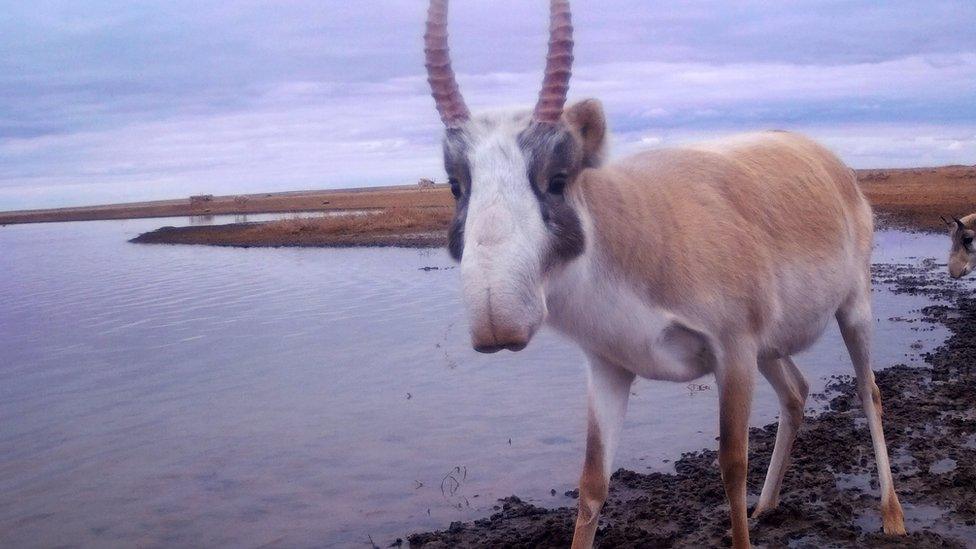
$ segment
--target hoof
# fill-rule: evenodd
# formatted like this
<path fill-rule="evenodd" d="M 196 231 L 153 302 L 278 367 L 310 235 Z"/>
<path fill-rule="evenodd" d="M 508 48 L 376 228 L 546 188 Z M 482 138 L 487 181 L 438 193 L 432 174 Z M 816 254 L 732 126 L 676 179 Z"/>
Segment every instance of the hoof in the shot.
<path fill-rule="evenodd" d="M 903 512 L 897 497 L 887 502 L 882 502 L 882 514 L 883 530 L 886 535 L 900 536 L 906 534 L 906 530 L 904 524 Z"/>
<path fill-rule="evenodd" d="M 892 521 L 891 523 L 885 522 L 883 525 L 883 530 L 886 535 L 897 536 L 901 536 L 906 535 L 906 530 L 902 519 L 899 518 L 897 521 Z"/>
<path fill-rule="evenodd" d="M 767 504 L 759 503 L 753 510 L 750 517 L 754 519 L 758 518 L 762 515 L 771 511 L 777 508 L 779 502 L 775 502 Z"/>

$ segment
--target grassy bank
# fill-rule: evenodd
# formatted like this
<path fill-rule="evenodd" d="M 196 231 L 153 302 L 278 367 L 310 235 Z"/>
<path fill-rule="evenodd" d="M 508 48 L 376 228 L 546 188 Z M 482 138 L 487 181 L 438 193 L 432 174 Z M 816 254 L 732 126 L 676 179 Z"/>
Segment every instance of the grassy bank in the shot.
<path fill-rule="evenodd" d="M 256 203 L 247 206 L 255 211 L 270 205 L 299 209 L 344 212 L 350 214 L 331 217 L 308 217 L 267 222 L 173 228 L 167 227 L 141 235 L 132 241 L 142 243 L 191 244 L 248 247 L 266 246 L 270 247 L 293 246 L 323 247 L 332 246 L 375 246 L 440 247 L 446 244 L 446 233 L 453 210 L 453 200 L 448 189 L 437 187 L 431 189 L 406 188 L 335 192 L 327 195 L 291 195 L 265 199 L 262 206 Z M 882 223 L 892 226 L 921 230 L 945 230 L 939 216 L 962 215 L 976 210 L 976 166 L 950 166 L 938 168 L 921 168 L 894 170 L 862 170 L 857 172 L 860 184 Z M 377 208 L 375 213 L 360 215 L 351 212 Z"/>
<path fill-rule="evenodd" d="M 898 227 L 925 230 L 945 230 L 939 216 L 964 215 L 976 211 L 976 166 L 949 166 L 937 168 L 919 168 L 892 170 L 857 170 L 860 185 L 880 218 L 887 223 Z"/>
<path fill-rule="evenodd" d="M 6 224 L 144 218 L 269 213 L 311 212 L 327 212 L 372 209 L 403 208 L 426 208 L 449 207 L 453 205 L 453 199 L 446 185 L 423 189 L 416 186 L 383 187 L 337 190 L 319 190 L 220 196 L 210 196 L 159 201 L 38 210 L 0 212 L 0 225 Z"/>
<path fill-rule="evenodd" d="M 239 223 L 223 225 L 179 227 L 165 227 L 138 236 L 131 242 L 142 243 L 191 244 L 242 247 L 336 247 L 361 246 L 445 247 L 447 229 L 453 214 L 453 208 L 439 207 L 417 208 L 396 207 L 370 213 L 354 213 L 325 217 L 300 217 L 260 223 Z"/>

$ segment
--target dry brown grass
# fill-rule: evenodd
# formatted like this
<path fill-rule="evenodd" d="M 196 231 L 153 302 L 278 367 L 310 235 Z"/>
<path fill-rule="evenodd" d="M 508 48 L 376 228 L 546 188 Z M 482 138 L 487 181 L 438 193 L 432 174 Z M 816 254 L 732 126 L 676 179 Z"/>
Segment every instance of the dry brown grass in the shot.
<path fill-rule="evenodd" d="M 204 203 L 194 204 L 188 199 L 43 210 L 8 212 L 0 212 L 0 224 L 68 221 L 106 219 L 118 219 L 233 214 L 381 209 L 424 208 L 453 208 L 453 198 L 446 184 L 422 189 L 416 186 L 357 189 L 353 190 L 309 191 L 229 196 L 214 196 L 212 200 Z"/>
<path fill-rule="evenodd" d="M 259 224 L 240 224 L 208 227 L 168 228 L 140 236 L 136 241 L 239 246 L 439 246 L 446 243 L 446 231 L 453 213 L 453 199 L 445 185 L 431 189 L 420 189 L 413 187 L 264 195 L 251 195 L 247 202 L 219 197 L 207 205 L 216 215 L 245 205 L 248 212 L 264 212 L 310 210 L 339 211 L 379 209 L 375 214 L 298 218 Z M 962 215 L 976 211 L 976 166 L 948 166 L 936 168 L 857 170 L 859 183 L 883 223 L 901 227 L 929 230 L 944 230 L 939 216 Z M 133 207 L 128 209 L 113 209 L 112 215 L 140 217 L 146 211 Z M 189 208 L 185 205 L 171 204 L 165 208 Z M 35 220 L 62 220 L 41 216 Z M 0 223 L 6 222 L 0 214 Z"/>
<path fill-rule="evenodd" d="M 976 166 L 945 166 L 947 167 L 877 170 L 858 170 L 857 174 L 862 189 L 880 218 L 887 223 L 901 227 L 928 230 L 945 230 L 940 216 L 963 215 L 976 211 Z"/>
<path fill-rule="evenodd" d="M 437 207 L 412 208 L 406 207 L 394 207 L 372 213 L 322 217 L 298 217 L 269 222 L 206 226 L 167 227 L 141 235 L 132 241 L 144 243 L 198 244 L 245 247 L 303 246 L 308 247 L 349 246 L 387 246 L 436 247 L 445 245 L 447 229 L 453 215 L 453 208 Z"/>
<path fill-rule="evenodd" d="M 257 233 L 264 232 L 298 234 L 304 232 L 317 232 L 338 235 L 397 234 L 440 231 L 446 230 L 453 216 L 453 208 L 422 208 L 396 207 L 370 213 L 321 217 L 297 217 L 255 225 L 253 230 Z"/>

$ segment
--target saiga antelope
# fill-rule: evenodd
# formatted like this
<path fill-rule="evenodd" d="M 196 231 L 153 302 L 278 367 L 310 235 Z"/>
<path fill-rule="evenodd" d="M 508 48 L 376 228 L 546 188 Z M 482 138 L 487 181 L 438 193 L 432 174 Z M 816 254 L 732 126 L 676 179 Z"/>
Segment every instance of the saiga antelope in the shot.
<path fill-rule="evenodd" d="M 752 134 L 680 149 L 648 151 L 606 165 L 607 126 L 600 102 L 589 99 L 564 108 L 572 64 L 572 29 L 568 0 L 550 1 L 550 40 L 543 86 L 534 110 L 471 116 L 456 84 L 447 46 L 447 0 L 430 0 L 425 38 L 426 68 L 436 107 L 447 129 L 443 144 L 445 167 L 457 205 L 449 236 L 449 251 L 459 264 L 473 347 L 480 352 L 523 349 L 544 321 L 575 340 L 588 355 L 588 429 L 573 547 L 591 547 L 607 492 L 612 460 L 634 376 L 682 383 L 713 373 L 720 394 L 719 463 L 729 503 L 734 547 L 749 547 L 746 499 L 748 421 L 757 370 L 775 389 L 782 404 L 777 439 L 755 514 L 775 507 L 794 439 L 803 416 L 808 384 L 790 357 L 815 342 L 832 316 L 837 320 L 854 365 L 859 395 L 868 420 L 880 479 L 884 532 L 904 534 L 902 509 L 894 491 L 882 426 L 880 396 L 869 361 L 872 324 L 869 263 L 873 236 L 872 213 L 849 168 L 827 150 L 799 135 L 782 132 Z"/>
<path fill-rule="evenodd" d="M 952 216 L 952 222 L 942 219 L 950 228 L 950 234 L 952 242 L 948 263 L 948 270 L 952 278 L 960 278 L 970 273 L 976 265 L 976 252 L 973 241 L 976 233 L 973 229 L 976 224 L 976 214 L 971 214 L 961 219 Z"/>

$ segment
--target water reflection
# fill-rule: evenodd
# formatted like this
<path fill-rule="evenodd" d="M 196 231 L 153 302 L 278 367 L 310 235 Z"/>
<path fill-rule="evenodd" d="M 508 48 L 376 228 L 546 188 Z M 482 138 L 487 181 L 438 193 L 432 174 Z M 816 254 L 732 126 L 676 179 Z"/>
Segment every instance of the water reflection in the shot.
<path fill-rule="evenodd" d="M 214 221 L 214 215 L 196 215 L 194 216 L 189 216 L 188 220 L 190 225 L 212 225 Z"/>
<path fill-rule="evenodd" d="M 219 214 L 192 215 L 185 218 L 165 218 L 161 220 L 157 219 L 155 223 L 160 226 L 165 225 L 177 226 L 181 225 L 202 226 L 229 223 L 242 223 L 271 221 L 283 219 L 302 218 L 316 218 L 354 216 L 365 215 L 382 211 L 378 209 L 353 209 L 351 210 L 312 211 L 269 213 Z"/>

